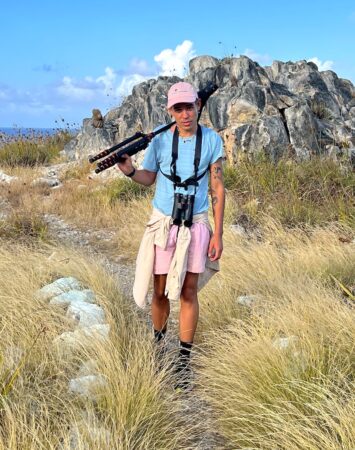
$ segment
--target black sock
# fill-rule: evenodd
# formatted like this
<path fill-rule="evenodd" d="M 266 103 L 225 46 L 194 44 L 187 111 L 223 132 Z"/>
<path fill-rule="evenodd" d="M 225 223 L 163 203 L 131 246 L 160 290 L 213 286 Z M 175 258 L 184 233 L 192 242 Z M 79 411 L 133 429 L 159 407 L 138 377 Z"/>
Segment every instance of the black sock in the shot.
<path fill-rule="evenodd" d="M 164 329 L 160 330 L 155 330 L 154 328 L 154 338 L 155 342 L 158 342 L 165 337 L 167 330 L 166 326 Z"/>
<path fill-rule="evenodd" d="M 193 343 L 191 342 L 186 342 L 180 341 L 180 347 L 178 361 L 177 369 L 178 371 L 185 370 L 187 369 L 189 364 L 191 351 Z"/>

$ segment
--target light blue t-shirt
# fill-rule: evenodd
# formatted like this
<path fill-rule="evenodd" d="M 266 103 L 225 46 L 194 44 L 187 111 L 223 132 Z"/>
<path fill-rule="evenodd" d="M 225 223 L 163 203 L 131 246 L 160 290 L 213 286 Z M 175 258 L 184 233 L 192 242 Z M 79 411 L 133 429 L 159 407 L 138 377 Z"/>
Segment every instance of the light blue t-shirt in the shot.
<path fill-rule="evenodd" d="M 170 129 L 155 136 L 149 145 L 145 153 L 142 167 L 148 171 L 157 172 L 156 186 L 155 195 L 153 199 L 153 206 L 166 215 L 171 215 L 174 201 L 174 187 L 172 182 L 161 173 L 161 171 L 171 176 L 170 168 L 172 157 L 172 146 L 173 134 Z M 214 130 L 201 126 L 202 132 L 202 137 L 201 158 L 198 171 L 198 175 L 202 174 L 209 166 L 223 156 L 223 143 L 221 138 Z M 178 158 L 176 162 L 176 173 L 183 181 L 194 175 L 194 163 L 196 139 L 196 135 L 189 138 L 179 137 L 178 154 Z M 194 203 L 194 214 L 201 213 L 207 210 L 209 206 L 208 197 L 208 181 L 209 171 L 199 180 Z M 189 186 L 187 191 L 183 187 L 177 188 L 175 192 L 180 192 L 184 194 L 194 194 L 194 186 Z"/>

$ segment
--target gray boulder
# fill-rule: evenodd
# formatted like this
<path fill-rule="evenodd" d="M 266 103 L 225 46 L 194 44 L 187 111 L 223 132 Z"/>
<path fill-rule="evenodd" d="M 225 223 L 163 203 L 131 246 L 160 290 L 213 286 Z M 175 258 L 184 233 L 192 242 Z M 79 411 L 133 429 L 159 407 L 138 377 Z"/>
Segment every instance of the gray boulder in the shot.
<path fill-rule="evenodd" d="M 297 155 L 303 158 L 311 155 L 312 149 L 317 155 L 320 151 L 319 145 L 317 141 L 317 123 L 311 110 L 307 104 L 295 104 L 297 105 L 285 109 L 285 115 L 290 141 Z"/>
<path fill-rule="evenodd" d="M 189 75 L 185 78 L 198 89 L 205 87 L 208 82 L 216 83 L 219 88 L 209 99 L 201 117 L 201 123 L 214 128 L 225 141 L 227 157 L 231 163 L 236 163 L 241 153 L 250 154 L 265 153 L 275 160 L 290 151 L 302 158 L 308 157 L 313 154 L 324 154 L 326 146 L 331 144 L 343 148 L 353 147 L 355 143 L 355 88 L 350 81 L 341 79 L 332 71 L 320 72 L 315 64 L 307 61 L 288 62 L 274 61 L 270 67 L 262 67 L 247 57 L 217 59 L 211 56 L 198 56 L 189 62 Z M 107 141 L 100 143 L 100 149 L 121 141 L 138 131 L 149 132 L 159 125 L 168 123 L 170 119 L 166 109 L 166 97 L 169 87 L 180 79 L 176 77 L 160 77 L 138 84 L 120 106 L 108 112 L 104 119 L 103 129 L 94 129 L 89 119 L 85 119 L 83 129 L 75 142 L 70 144 L 70 152 L 79 158 L 92 151 L 97 132 L 107 134 Z M 135 158 L 138 165 L 144 156 L 142 151 Z"/>
<path fill-rule="evenodd" d="M 0 172 L 0 185 L 1 183 L 6 184 L 8 184 L 17 179 L 18 178 L 14 176 L 10 176 L 5 173 L 1 171 Z"/>
<path fill-rule="evenodd" d="M 64 148 L 64 153 L 68 158 L 70 160 L 80 160 L 87 159 L 89 155 L 94 155 L 110 147 L 114 144 L 115 133 L 116 131 L 112 123 L 108 123 L 104 126 L 100 128 L 95 127 L 92 119 L 84 119 L 82 129 Z"/>
<path fill-rule="evenodd" d="M 72 379 L 69 382 L 69 392 L 92 400 L 97 400 L 101 391 L 107 386 L 107 380 L 103 375 L 99 374 L 100 375 L 88 375 Z"/>
<path fill-rule="evenodd" d="M 53 341 L 54 346 L 61 352 L 65 354 L 69 352 L 74 352 L 80 349 L 89 347 L 95 345 L 95 343 L 102 343 L 107 342 L 109 336 L 110 326 L 107 324 L 100 324 L 77 329 L 73 331 L 64 332 L 55 338 Z"/>
<path fill-rule="evenodd" d="M 93 303 L 95 302 L 95 295 L 93 291 L 89 289 L 82 290 L 70 290 L 52 298 L 49 303 L 52 306 L 61 306 L 65 307 L 70 304 L 78 302 Z"/>
<path fill-rule="evenodd" d="M 41 177 L 32 181 L 31 184 L 33 186 L 47 186 L 51 188 L 58 187 L 62 184 L 61 183 L 58 178 L 49 178 Z"/>
<path fill-rule="evenodd" d="M 80 290 L 81 286 L 79 281 L 73 277 L 63 277 L 43 287 L 36 292 L 36 297 L 44 301 L 51 299 L 53 297 L 58 296 L 63 293 L 72 290 Z"/>
<path fill-rule="evenodd" d="M 258 297 L 254 295 L 244 295 L 242 296 L 238 296 L 236 301 L 237 303 L 237 304 L 250 308 L 253 306 L 254 306 L 258 299 Z"/>
<path fill-rule="evenodd" d="M 103 309 L 99 306 L 95 304 L 88 303 L 84 301 L 75 301 L 70 304 L 67 311 L 66 316 L 78 322 L 78 326 L 81 328 L 88 327 L 95 325 L 103 325 L 105 322 L 105 313 Z"/>
<path fill-rule="evenodd" d="M 272 345 L 275 349 L 281 350 L 285 350 L 288 349 L 293 346 L 299 342 L 299 338 L 296 336 L 291 335 L 293 336 L 285 337 L 278 337 L 273 340 Z"/>

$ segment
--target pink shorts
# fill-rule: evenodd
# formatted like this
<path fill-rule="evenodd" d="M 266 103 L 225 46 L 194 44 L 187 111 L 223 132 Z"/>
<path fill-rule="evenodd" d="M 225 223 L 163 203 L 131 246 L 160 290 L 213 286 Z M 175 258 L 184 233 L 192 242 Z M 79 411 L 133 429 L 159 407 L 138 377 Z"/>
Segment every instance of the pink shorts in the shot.
<path fill-rule="evenodd" d="M 205 271 L 205 267 L 210 237 L 210 232 L 207 226 L 202 223 L 195 223 L 190 227 L 191 235 L 191 240 L 188 252 L 187 272 L 202 273 Z M 158 246 L 155 246 L 155 251 L 154 274 L 167 274 L 175 251 L 178 226 L 172 225 L 169 234 L 166 250 L 164 250 Z"/>

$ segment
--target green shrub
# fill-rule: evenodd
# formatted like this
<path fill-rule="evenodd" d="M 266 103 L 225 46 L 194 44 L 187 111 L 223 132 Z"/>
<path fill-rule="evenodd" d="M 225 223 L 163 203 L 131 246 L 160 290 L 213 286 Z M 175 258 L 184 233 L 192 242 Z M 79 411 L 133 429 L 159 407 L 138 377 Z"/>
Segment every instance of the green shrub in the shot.
<path fill-rule="evenodd" d="M 316 157 L 309 161 L 297 162 L 283 159 L 276 163 L 262 158 L 255 161 L 243 161 L 236 167 L 227 166 L 224 171 L 225 185 L 227 190 L 236 202 L 238 213 L 250 214 L 250 205 L 258 207 L 252 209 L 254 219 L 266 212 L 285 225 L 293 225 L 305 223 L 314 225 L 326 222 L 338 221 L 351 226 L 355 226 L 355 206 L 353 201 L 355 182 L 355 173 L 333 161 Z"/>
<path fill-rule="evenodd" d="M 152 192 L 151 188 L 136 183 L 129 179 L 125 178 L 120 178 L 113 181 L 103 189 L 97 192 L 98 196 L 105 198 L 108 204 L 113 204 L 117 201 L 129 202 L 134 199 L 138 199 L 150 195 Z"/>
<path fill-rule="evenodd" d="M 6 167 L 27 166 L 33 167 L 37 165 L 50 163 L 59 156 L 59 152 L 64 149 L 65 144 L 73 137 L 68 131 L 61 131 L 52 136 L 27 136 L 21 135 L 16 139 L 3 145 L 0 149 L 0 164 Z"/>
<path fill-rule="evenodd" d="M 33 241 L 34 239 L 45 240 L 48 235 L 48 226 L 41 216 L 38 214 L 25 211 L 15 211 L 4 220 L 0 220 L 0 237 L 9 240 L 14 239 L 29 242 L 29 240 Z"/>

